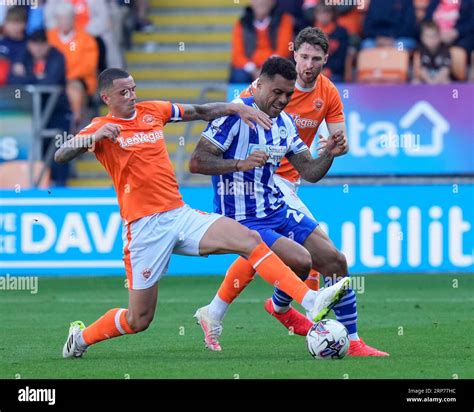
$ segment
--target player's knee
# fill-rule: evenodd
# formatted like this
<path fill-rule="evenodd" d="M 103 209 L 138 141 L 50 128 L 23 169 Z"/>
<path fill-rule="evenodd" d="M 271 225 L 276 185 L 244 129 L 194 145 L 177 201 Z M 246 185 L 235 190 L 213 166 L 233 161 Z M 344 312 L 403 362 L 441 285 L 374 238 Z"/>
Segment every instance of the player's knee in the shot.
<path fill-rule="evenodd" d="M 257 231 L 252 230 L 248 230 L 246 237 L 247 248 L 248 248 L 247 252 L 250 254 L 258 245 L 262 243 L 262 239 L 260 235 Z"/>
<path fill-rule="evenodd" d="M 347 266 L 347 261 L 345 256 L 342 252 L 338 251 L 337 252 L 335 258 L 335 264 L 337 268 L 337 273 L 341 276 L 343 276 L 347 274 L 348 267 Z"/>
<path fill-rule="evenodd" d="M 335 249 L 329 258 L 323 273 L 330 275 L 345 276 L 347 273 L 347 262 L 344 254 L 339 251 Z"/>
<path fill-rule="evenodd" d="M 153 319 L 153 315 L 147 314 L 139 316 L 132 316 L 129 320 L 129 325 L 134 332 L 136 333 L 145 331 L 150 325 Z"/>

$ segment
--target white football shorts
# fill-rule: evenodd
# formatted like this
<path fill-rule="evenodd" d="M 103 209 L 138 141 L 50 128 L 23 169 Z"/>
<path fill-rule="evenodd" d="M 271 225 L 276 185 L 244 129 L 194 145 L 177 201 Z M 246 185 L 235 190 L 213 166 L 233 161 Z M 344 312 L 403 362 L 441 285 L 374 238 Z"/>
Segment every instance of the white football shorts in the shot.
<path fill-rule="evenodd" d="M 298 196 L 297 193 L 299 185 L 299 182 L 291 182 L 283 178 L 279 174 L 274 174 L 273 177 L 275 183 L 283 193 L 285 203 L 292 208 L 297 210 L 301 212 L 310 218 L 316 221 L 316 219 L 307 207 L 303 202 Z"/>
<path fill-rule="evenodd" d="M 215 213 L 206 213 L 193 209 L 187 205 L 170 211 L 159 213 L 144 217 L 123 226 L 122 231 L 122 237 L 124 248 L 124 260 L 129 289 L 135 290 L 146 289 L 156 284 L 167 271 L 171 255 L 176 254 L 192 256 L 199 256 L 199 244 L 204 235 L 211 225 L 223 216 Z"/>

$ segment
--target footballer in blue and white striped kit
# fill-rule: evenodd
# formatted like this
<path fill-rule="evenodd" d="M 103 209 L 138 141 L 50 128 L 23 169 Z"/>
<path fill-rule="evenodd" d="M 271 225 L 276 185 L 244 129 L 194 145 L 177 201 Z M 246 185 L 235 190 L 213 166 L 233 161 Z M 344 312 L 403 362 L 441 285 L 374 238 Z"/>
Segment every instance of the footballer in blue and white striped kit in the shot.
<path fill-rule="evenodd" d="M 269 131 L 259 126 L 252 130 L 249 126 L 242 122 L 238 116 L 229 116 L 217 119 L 209 124 L 202 136 L 218 147 L 223 153 L 223 159 L 245 159 L 253 152 L 257 150 L 265 151 L 269 157 L 267 163 L 262 167 L 247 171 L 240 171 L 212 177 L 215 194 L 215 211 L 240 221 L 251 218 L 264 218 L 283 206 L 282 194 L 279 188 L 274 183 L 273 176 L 281 161 L 284 156 L 290 157 L 295 154 L 308 150 L 306 144 L 299 138 L 297 130 L 291 117 L 282 111 L 277 117 L 272 119 L 273 125 Z M 235 99 L 234 103 L 240 103 L 256 107 L 253 97 L 242 99 Z"/>
<path fill-rule="evenodd" d="M 212 175 L 215 211 L 238 221 L 249 228 L 258 231 L 265 243 L 302 279 L 306 278 L 311 268 L 317 269 L 317 258 L 322 254 L 318 223 L 303 213 L 288 206 L 281 191 L 273 177 L 283 158 L 287 158 L 304 179 L 313 183 L 325 176 L 337 154 L 345 148 L 343 133 L 336 132 L 324 142 L 317 158 L 312 158 L 309 149 L 300 138 L 292 118 L 283 111 L 293 94 L 296 77 L 294 65 L 288 60 L 278 57 L 272 57 L 264 64 L 253 96 L 235 100 L 234 102 L 258 108 L 267 114 L 273 121 L 269 131 L 259 126 L 252 128 L 233 115 L 217 119 L 211 122 L 203 133 L 190 161 L 190 172 Z M 234 272 L 231 267 L 218 293 L 209 306 L 208 314 L 220 325 L 228 306 L 250 281 L 254 273 L 245 273 L 245 265 L 241 265 Z M 265 303 L 265 309 L 287 327 L 292 326 L 295 334 L 305 335 L 313 323 L 290 306 L 291 297 L 276 288 L 273 297 Z M 219 293 L 235 273 L 239 280 L 224 294 Z M 344 278 L 348 273 L 335 273 L 329 263 L 323 273 Z M 357 319 L 355 305 L 351 305 L 351 309 L 340 314 Z"/>

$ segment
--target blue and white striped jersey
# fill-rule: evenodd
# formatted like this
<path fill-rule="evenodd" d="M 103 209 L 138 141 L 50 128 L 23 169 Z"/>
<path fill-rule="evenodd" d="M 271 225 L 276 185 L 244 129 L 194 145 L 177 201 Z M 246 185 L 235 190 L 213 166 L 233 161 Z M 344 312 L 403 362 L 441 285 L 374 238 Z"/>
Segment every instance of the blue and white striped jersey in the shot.
<path fill-rule="evenodd" d="M 265 217 L 281 207 L 284 203 L 282 199 L 283 195 L 278 187 L 274 182 L 273 176 L 284 156 L 288 157 L 309 149 L 299 137 L 297 129 L 291 117 L 283 111 L 277 118 L 272 119 L 273 125 L 269 131 L 260 126 L 253 130 L 242 121 L 238 115 L 227 116 L 216 119 L 209 123 L 202 136 L 222 150 L 224 159 L 246 159 L 254 150 L 262 150 L 269 154 L 269 160 L 263 167 L 245 172 L 236 172 L 212 177 L 214 192 L 214 211 L 240 221 L 249 218 L 260 218 Z M 241 103 L 257 108 L 253 97 L 233 100 L 237 103 Z"/>

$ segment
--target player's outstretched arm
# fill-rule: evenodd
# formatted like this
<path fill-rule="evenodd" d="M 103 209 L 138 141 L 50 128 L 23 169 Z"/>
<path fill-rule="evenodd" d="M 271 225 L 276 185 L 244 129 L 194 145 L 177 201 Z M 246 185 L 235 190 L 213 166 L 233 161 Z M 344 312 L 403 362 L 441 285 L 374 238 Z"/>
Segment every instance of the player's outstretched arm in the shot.
<path fill-rule="evenodd" d="M 87 151 L 90 146 L 91 148 L 93 144 L 93 140 L 91 137 L 87 138 L 82 138 L 76 135 L 75 137 L 67 141 L 60 146 L 55 153 L 54 157 L 55 163 L 66 163 L 83 153 Z"/>
<path fill-rule="evenodd" d="M 198 105 L 188 104 L 183 104 L 184 112 L 182 119 L 184 121 L 203 120 L 210 121 L 223 116 L 237 115 L 241 118 L 243 122 L 253 129 L 255 128 L 255 122 L 266 129 L 270 129 L 272 125 L 270 118 L 267 114 L 259 110 L 244 104 L 230 103 L 209 103 L 207 104 Z"/>
<path fill-rule="evenodd" d="M 66 163 L 88 150 L 93 150 L 96 143 L 105 138 L 111 138 L 114 142 L 120 133 L 120 126 L 114 124 L 108 123 L 99 128 L 95 133 L 89 134 L 80 134 L 69 140 L 63 143 L 55 153 L 54 157 L 55 163 Z"/>
<path fill-rule="evenodd" d="M 264 165 L 268 159 L 268 155 L 262 151 L 255 151 L 246 160 L 230 159 L 223 159 L 223 152 L 215 145 L 202 136 L 192 155 L 189 165 L 190 172 L 207 175 L 219 175 L 250 170 Z"/>

